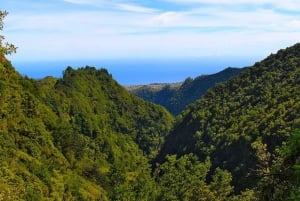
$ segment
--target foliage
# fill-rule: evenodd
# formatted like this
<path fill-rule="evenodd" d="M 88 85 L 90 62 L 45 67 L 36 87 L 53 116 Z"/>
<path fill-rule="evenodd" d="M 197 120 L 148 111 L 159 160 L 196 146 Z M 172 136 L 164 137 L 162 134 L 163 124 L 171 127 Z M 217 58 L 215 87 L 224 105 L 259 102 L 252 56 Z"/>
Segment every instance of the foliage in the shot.
<path fill-rule="evenodd" d="M 257 167 L 258 157 L 251 144 L 259 139 L 265 145 L 268 152 L 273 153 L 276 147 L 286 140 L 290 132 L 300 126 L 300 67 L 300 43 L 289 48 L 281 50 L 262 61 L 257 63 L 253 66 L 246 69 L 237 76 L 228 81 L 218 85 L 211 89 L 201 98 L 194 104 L 190 106 L 182 113 L 178 116 L 172 133 L 168 136 L 160 154 L 156 161 L 162 162 L 166 154 L 176 154 L 180 156 L 189 153 L 196 153 L 202 160 L 210 156 L 213 170 L 218 167 L 230 171 L 233 177 L 233 181 L 236 191 L 255 186 L 258 180 L 254 171 Z"/>
<path fill-rule="evenodd" d="M 3 43 L 3 42 L 5 38 L 3 35 L 0 35 L 0 58 L 4 59 L 3 58 L 3 56 L 9 54 L 15 53 L 17 48 L 12 44 L 7 42 L 5 43 Z M 3 29 L 3 21 L 6 16 L 7 16 L 8 12 L 6 11 L 1 11 L 0 9 L 0 31 L 4 30 Z"/>
<path fill-rule="evenodd" d="M 161 107 L 151 104 L 131 95 L 114 81 L 105 69 L 99 70 L 89 67 L 74 70 L 68 67 L 62 79 L 48 77 L 42 80 L 35 80 L 25 77 L 21 77 L 14 69 L 6 59 L 0 66 L 1 73 L 0 78 L 0 155 L 1 163 L 0 168 L 1 182 L 0 199 L 7 200 L 144 200 L 155 200 L 156 185 L 150 174 L 150 167 L 144 153 L 149 157 L 153 156 L 159 149 L 159 145 L 170 128 L 172 121 L 172 116 Z"/>
<path fill-rule="evenodd" d="M 172 125 L 172 116 L 163 108 L 144 101 L 130 94 L 122 87 L 116 83 L 105 69 L 97 70 L 92 67 L 86 67 L 75 70 L 70 67 L 65 70 L 63 75 L 63 79 L 59 80 L 55 84 L 55 94 L 50 94 L 41 98 L 43 101 L 47 101 L 49 104 L 59 115 L 69 119 L 73 127 L 77 129 L 77 132 L 82 133 L 92 138 L 101 135 L 101 130 L 111 130 L 115 133 L 129 135 L 147 155 L 154 156 L 159 150 L 164 138 L 168 133 Z M 40 91 L 45 91 L 42 87 Z"/>
<path fill-rule="evenodd" d="M 287 200 L 291 201 L 295 201 L 300 199 L 300 173 L 299 169 L 300 165 L 300 152 L 299 154 L 300 146 L 300 130 L 296 129 L 298 130 L 293 131 L 287 142 L 283 144 L 281 148 L 277 150 L 276 155 L 270 164 L 266 165 L 267 169 L 259 167 L 258 174 L 261 179 L 257 188 L 257 196 L 259 200 L 278 201 L 283 201 Z"/>
<path fill-rule="evenodd" d="M 216 201 L 235 200 L 249 201 L 254 199 L 253 192 L 251 191 L 246 191 L 239 195 L 233 195 L 233 188 L 231 185 L 232 178 L 230 172 L 219 169 L 216 169 L 210 182 L 207 181 L 207 177 L 211 167 L 211 163 L 209 159 L 207 159 L 203 162 L 199 161 L 197 155 L 189 154 L 178 158 L 174 155 L 166 155 L 166 162 L 158 166 L 155 173 L 157 181 L 161 190 L 158 200 L 167 201 L 183 201 L 212 200 Z"/>

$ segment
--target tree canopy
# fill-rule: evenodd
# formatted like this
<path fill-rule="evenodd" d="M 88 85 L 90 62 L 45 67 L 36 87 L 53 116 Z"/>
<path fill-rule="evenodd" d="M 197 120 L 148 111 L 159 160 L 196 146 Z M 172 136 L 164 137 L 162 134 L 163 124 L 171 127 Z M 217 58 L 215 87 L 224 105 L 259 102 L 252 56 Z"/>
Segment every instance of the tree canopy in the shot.
<path fill-rule="evenodd" d="M 12 44 L 7 42 L 4 42 L 5 37 L 2 35 L 0 35 L 0 56 L 3 57 L 5 55 L 15 53 L 17 48 Z M 3 21 L 6 16 L 7 16 L 8 12 L 6 11 L 1 11 L 0 9 L 0 31 L 4 30 L 3 29 L 3 23 L 4 25 Z"/>
<path fill-rule="evenodd" d="M 292 131 L 300 127 L 300 116 L 299 112 L 300 106 L 300 67 L 300 44 L 295 45 L 270 56 L 262 61 L 257 63 L 253 66 L 246 69 L 241 74 L 226 82 L 219 84 L 211 89 L 201 98 L 194 104 L 190 106 L 182 113 L 178 116 L 172 133 L 168 136 L 157 161 L 162 161 L 165 155 L 170 154 L 176 154 L 180 156 L 185 154 L 192 153 L 197 154 L 200 158 L 204 159 L 209 156 L 211 159 L 213 168 L 219 167 L 230 171 L 233 176 L 233 181 L 236 186 L 242 189 L 248 188 L 255 185 L 258 179 L 254 174 L 252 170 L 256 169 L 258 157 L 250 144 L 259 141 L 266 145 L 267 150 L 273 153 L 276 147 L 286 140 Z"/>

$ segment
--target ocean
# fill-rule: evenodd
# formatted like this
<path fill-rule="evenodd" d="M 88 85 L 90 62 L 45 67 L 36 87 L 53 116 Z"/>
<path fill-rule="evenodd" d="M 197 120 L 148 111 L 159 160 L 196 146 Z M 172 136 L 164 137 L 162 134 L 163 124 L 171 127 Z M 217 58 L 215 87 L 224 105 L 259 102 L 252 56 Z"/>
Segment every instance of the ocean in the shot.
<path fill-rule="evenodd" d="M 131 85 L 157 83 L 172 83 L 184 81 L 188 77 L 194 78 L 200 75 L 211 74 L 216 73 L 228 67 L 243 67 L 253 65 L 256 60 L 252 59 L 233 58 L 227 59 L 206 58 L 204 59 L 199 58 L 195 59 L 121 59 L 107 60 L 63 61 L 12 61 L 13 66 L 23 75 L 36 79 L 40 79 L 50 75 L 58 78 L 62 77 L 62 73 L 69 65 L 75 69 L 81 67 L 90 66 L 98 68 L 106 68 L 117 82 L 123 85 Z"/>

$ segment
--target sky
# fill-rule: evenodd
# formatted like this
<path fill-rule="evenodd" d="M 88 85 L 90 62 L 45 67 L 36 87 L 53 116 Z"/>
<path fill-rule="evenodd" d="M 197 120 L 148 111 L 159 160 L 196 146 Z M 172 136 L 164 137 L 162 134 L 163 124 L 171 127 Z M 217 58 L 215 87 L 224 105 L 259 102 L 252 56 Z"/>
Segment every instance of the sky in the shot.
<path fill-rule="evenodd" d="M 129 58 L 133 59 L 211 58 L 263 58 L 273 52 L 294 44 L 298 42 L 300 37 L 300 4 L 298 0 L 44 0 L 40 1 L 34 0 L 0 0 L 0 10 L 6 10 L 10 13 L 5 20 L 4 34 L 7 41 L 14 43 L 18 48 L 18 52 L 10 58 L 17 61 L 37 61 L 108 59 L 120 59 Z"/>

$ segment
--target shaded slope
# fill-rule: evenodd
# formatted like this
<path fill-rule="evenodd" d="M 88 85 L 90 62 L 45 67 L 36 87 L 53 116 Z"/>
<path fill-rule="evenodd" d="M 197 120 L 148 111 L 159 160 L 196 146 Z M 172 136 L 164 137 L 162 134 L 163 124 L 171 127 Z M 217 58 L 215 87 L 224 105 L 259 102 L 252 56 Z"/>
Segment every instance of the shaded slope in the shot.
<path fill-rule="evenodd" d="M 203 159 L 209 156 L 211 158 L 213 167 L 218 167 L 228 170 L 233 173 L 233 180 L 238 189 L 249 187 L 256 181 L 254 173 L 252 170 L 256 169 L 257 156 L 251 146 L 252 142 L 261 141 L 268 145 L 268 150 L 273 151 L 275 147 L 281 143 L 294 128 L 300 128 L 300 43 L 294 46 L 280 51 L 276 54 L 270 56 L 264 60 L 245 70 L 238 76 L 224 83 L 218 85 L 209 91 L 194 104 L 188 107 L 183 113 L 178 116 L 176 124 L 172 133 L 167 137 L 166 142 L 156 161 L 163 161 L 166 154 L 174 154 L 183 155 L 189 153 L 195 153 Z"/>
<path fill-rule="evenodd" d="M 151 85 L 147 86 L 143 86 L 136 88 L 129 89 L 132 93 L 144 99 L 161 105 L 165 107 L 175 116 L 179 114 L 188 105 L 195 102 L 198 99 L 210 88 L 214 86 L 217 83 L 225 81 L 229 79 L 234 76 L 238 75 L 243 69 L 235 68 L 227 68 L 222 71 L 215 74 L 210 75 L 206 75 L 200 76 L 194 79 L 188 78 L 181 84 L 166 84 L 161 88 L 154 87 Z"/>

